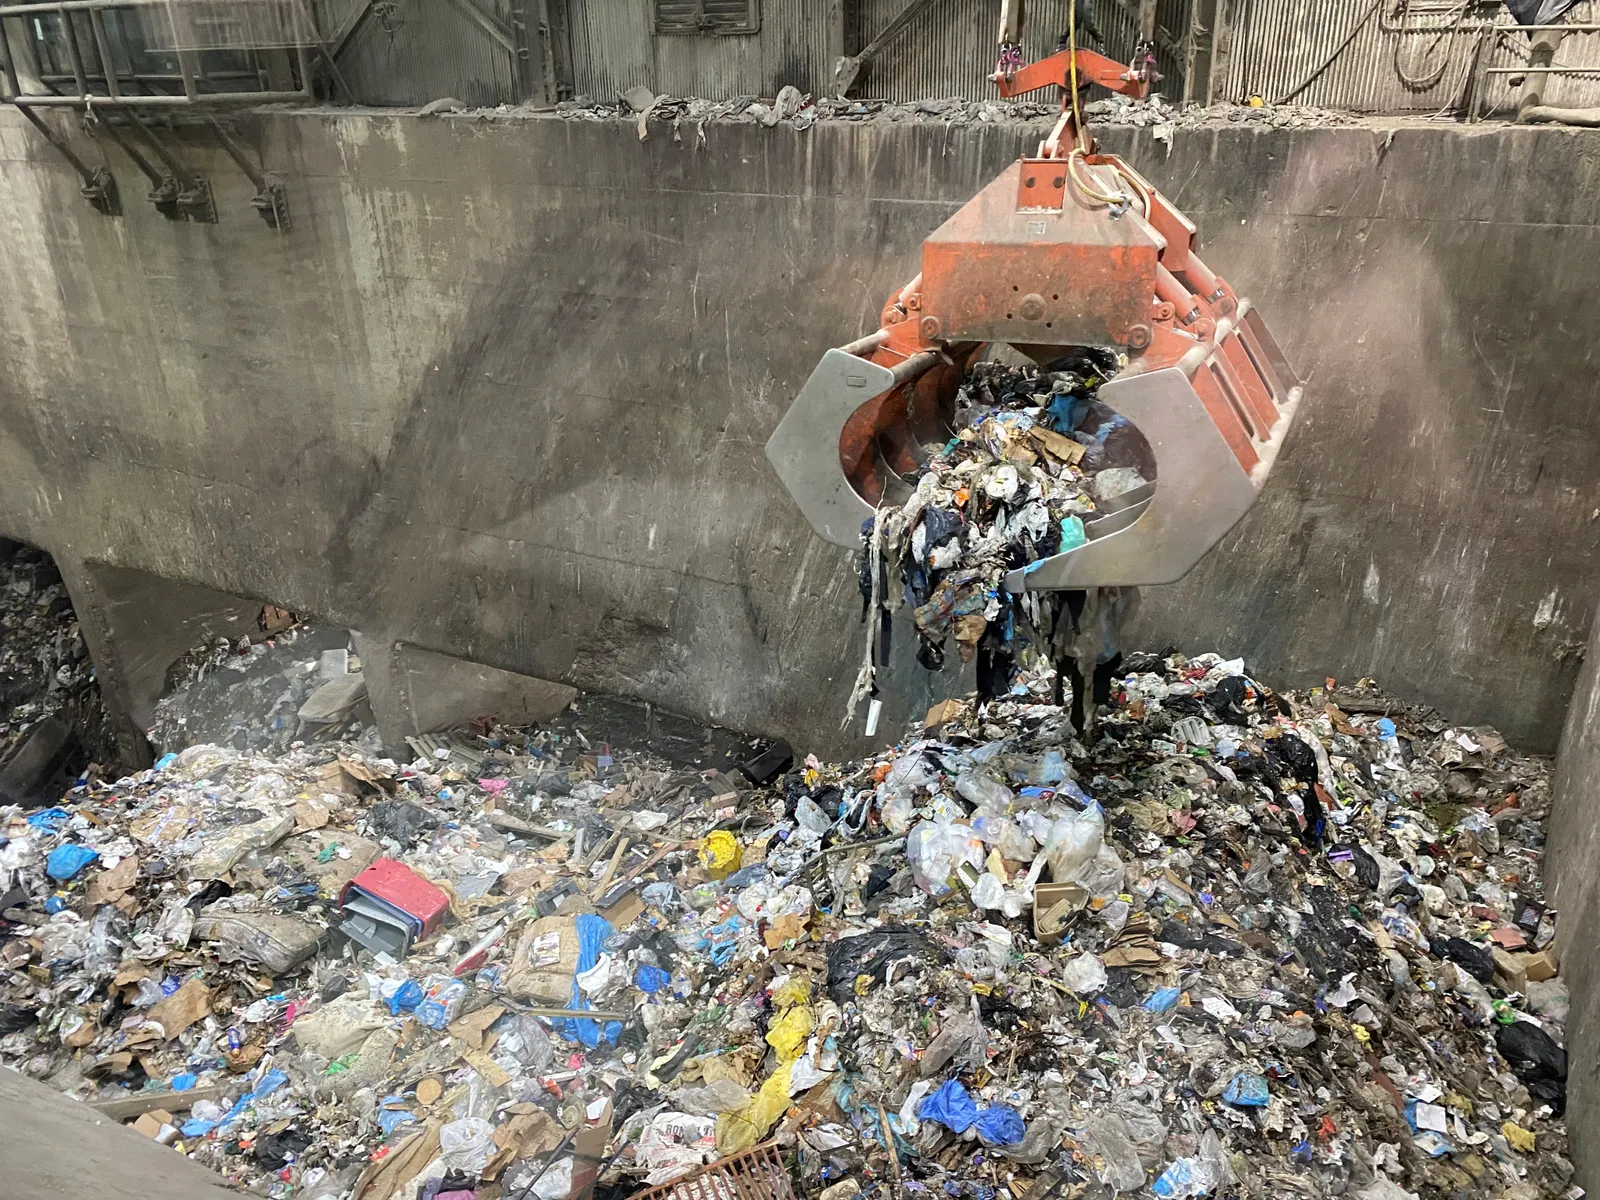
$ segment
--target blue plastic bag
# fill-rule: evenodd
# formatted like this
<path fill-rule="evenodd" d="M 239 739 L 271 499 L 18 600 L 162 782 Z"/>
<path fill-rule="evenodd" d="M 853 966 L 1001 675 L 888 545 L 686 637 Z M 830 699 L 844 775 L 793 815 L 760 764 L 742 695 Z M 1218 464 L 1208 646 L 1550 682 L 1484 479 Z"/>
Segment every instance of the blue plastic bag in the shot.
<path fill-rule="evenodd" d="M 980 1141 L 988 1147 L 1014 1145 L 1022 1141 L 1026 1133 L 1025 1125 L 1019 1113 L 1008 1105 L 996 1104 L 980 1112 L 973 1123 Z"/>
<path fill-rule="evenodd" d="M 76 843 L 70 843 L 56 848 L 47 858 L 46 870 L 49 877 L 59 882 L 64 882 L 72 879 L 85 867 L 99 858 L 98 851 Z"/>
<path fill-rule="evenodd" d="M 922 1100 L 917 1112 L 919 1119 L 936 1121 L 958 1134 L 963 1133 L 978 1119 L 977 1107 L 970 1095 L 958 1080 L 951 1079 Z"/>
<path fill-rule="evenodd" d="M 580 914 L 575 920 L 579 943 L 579 959 L 575 971 L 569 1008 L 586 1009 L 592 1007 L 582 993 L 576 977 L 593 968 L 598 961 L 605 942 L 615 931 L 608 921 L 595 914 Z M 607 1022 L 603 1028 L 592 1018 L 561 1018 L 554 1022 L 554 1028 L 563 1036 L 593 1050 L 602 1039 L 614 1045 L 622 1031 L 622 1023 L 617 1021 Z"/>
<path fill-rule="evenodd" d="M 1157 1196 L 1165 1198 L 1186 1198 L 1196 1194 L 1195 1177 L 1195 1164 L 1193 1159 L 1179 1158 L 1171 1164 L 1156 1182 L 1151 1187 L 1151 1191 Z"/>
<path fill-rule="evenodd" d="M 391 1014 L 397 1016 L 403 1013 L 414 1011 L 422 1001 L 423 993 L 419 984 L 413 980 L 407 980 L 386 997 L 385 1001 Z"/>
<path fill-rule="evenodd" d="M 1269 1102 L 1270 1096 L 1267 1081 L 1264 1076 L 1249 1072 L 1240 1072 L 1231 1080 L 1223 1094 L 1224 1102 L 1234 1106 L 1247 1107 L 1265 1107 Z"/>
<path fill-rule="evenodd" d="M 71 814 L 59 807 L 51 807 L 26 816 L 26 821 L 31 828 L 44 832 L 58 832 L 70 819 Z"/>
<path fill-rule="evenodd" d="M 641 964 L 636 971 L 635 984 L 638 989 L 648 994 L 653 994 L 667 987 L 671 981 L 671 974 L 657 966 L 647 964 Z"/>
<path fill-rule="evenodd" d="M 1177 1006 L 1182 994 L 1181 989 L 1176 987 L 1163 987 L 1151 994 L 1143 1004 L 1144 1010 L 1153 1013 L 1165 1013 Z"/>

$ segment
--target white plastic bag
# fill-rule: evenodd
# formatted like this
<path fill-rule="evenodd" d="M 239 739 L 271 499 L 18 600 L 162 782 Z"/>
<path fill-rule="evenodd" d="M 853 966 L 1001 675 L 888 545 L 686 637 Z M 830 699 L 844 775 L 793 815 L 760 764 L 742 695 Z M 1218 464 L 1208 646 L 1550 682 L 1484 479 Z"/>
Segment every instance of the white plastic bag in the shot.
<path fill-rule="evenodd" d="M 924 820 L 912 830 L 907 839 L 906 854 L 916 883 L 923 891 L 936 897 L 950 892 L 948 880 L 963 863 L 979 868 L 984 862 L 984 845 L 970 826 L 962 824 L 937 825 Z"/>
<path fill-rule="evenodd" d="M 440 1128 L 440 1158 L 447 1169 L 458 1170 L 478 1178 L 497 1149 L 492 1136 L 494 1128 L 488 1120 L 469 1117 L 448 1123 Z"/>

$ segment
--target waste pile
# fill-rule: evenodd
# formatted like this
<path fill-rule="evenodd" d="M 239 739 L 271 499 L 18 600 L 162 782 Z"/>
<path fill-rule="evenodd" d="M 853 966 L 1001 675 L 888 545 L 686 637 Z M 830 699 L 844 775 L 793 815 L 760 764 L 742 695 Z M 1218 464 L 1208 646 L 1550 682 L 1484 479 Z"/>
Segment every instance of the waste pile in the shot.
<path fill-rule="evenodd" d="M 1111 657 L 1106 648 L 1134 595 L 1104 590 L 1080 599 L 1078 611 L 1068 614 L 1065 592 L 1028 592 L 1012 602 L 1001 585 L 1006 573 L 1088 544 L 1096 522 L 1147 497 L 1156 473 L 1148 442 L 1130 422 L 1096 399 L 1098 387 L 1124 365 L 1114 351 L 1090 348 L 1064 357 L 1043 368 L 981 361 L 972 365 L 957 394 L 949 440 L 907 478 L 912 494 L 898 507 L 884 506 L 863 532 L 861 588 L 865 601 L 879 612 L 852 706 L 870 692 L 875 658 L 885 662 L 891 615 L 910 606 L 918 639 L 917 660 L 929 670 L 941 670 L 952 637 L 962 662 L 988 650 L 979 666 L 980 693 L 999 696 L 1011 688 L 1019 632 L 1051 662 L 1064 656 L 1088 659 L 1091 667 Z M 1106 630 L 1082 609 L 1105 605 Z"/>
<path fill-rule="evenodd" d="M 93 760 L 106 764 L 115 762 L 115 745 L 85 641 L 60 572 L 46 552 L 0 539 L 0 767 L 12 762 L 30 738 L 39 737 L 27 778 L 16 779 L 14 790 L 31 791 L 38 777 L 75 772 Z M 11 781 L 0 773 L 0 792 Z"/>
<path fill-rule="evenodd" d="M 798 761 L 779 743 L 736 770 L 693 770 L 553 728 L 452 735 L 407 765 L 336 746 L 301 746 L 275 758 L 198 745 L 117 783 L 83 785 L 48 810 L 3 814 L 0 1058 L 264 1195 L 365 1200 L 620 1197 L 710 1171 L 699 1195 L 939 1196 L 999 1200 L 1079 1196 L 1572 1196 L 1564 1133 L 1566 999 L 1540 876 L 1549 784 L 1546 762 L 1513 753 L 1491 729 L 1456 727 L 1369 684 L 1278 694 L 1223 657 L 1129 654 L 1087 743 L 1041 679 L 1019 696 L 943 701 L 897 745 L 852 764 Z"/>
<path fill-rule="evenodd" d="M 638 86 L 621 95 L 606 97 L 577 96 L 557 103 L 554 114 L 564 120 L 595 121 L 671 122 L 676 140 L 682 141 L 686 125 L 697 140 L 705 123 L 759 124 L 767 128 L 788 127 L 803 132 L 818 123 L 937 123 L 946 125 L 1029 124 L 1045 129 L 1061 114 L 1059 102 L 1043 93 L 1017 100 L 943 98 L 898 102 L 881 99 L 814 96 L 790 85 L 768 98 L 748 95 L 722 100 L 671 96 Z M 1354 124 L 1360 119 L 1346 112 L 1310 106 L 1266 103 L 1258 97 L 1248 103 L 1180 106 L 1157 94 L 1142 100 L 1113 94 L 1084 105 L 1084 116 L 1092 129 L 1123 127 L 1148 128 L 1163 142 L 1174 129 L 1218 128 L 1233 124 L 1263 124 L 1275 127 L 1310 128 Z M 479 119 L 549 117 L 549 111 L 503 105 L 496 109 L 475 109 L 452 99 L 428 106 L 435 112 L 468 113 Z"/>
<path fill-rule="evenodd" d="M 307 623 L 280 609 L 267 606 L 252 629 L 234 638 L 222 634 L 193 648 L 169 670 L 165 695 L 157 702 L 148 737 L 157 751 L 176 751 L 206 741 L 256 753 L 284 753 L 295 741 L 353 739 L 376 750 L 375 730 L 359 658 L 351 652 L 349 631 Z"/>

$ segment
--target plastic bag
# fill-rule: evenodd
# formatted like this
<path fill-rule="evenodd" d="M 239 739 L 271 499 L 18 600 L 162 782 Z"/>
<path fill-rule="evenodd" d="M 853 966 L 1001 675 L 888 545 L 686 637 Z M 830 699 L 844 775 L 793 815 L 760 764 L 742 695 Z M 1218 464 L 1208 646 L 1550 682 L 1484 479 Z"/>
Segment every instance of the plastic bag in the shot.
<path fill-rule="evenodd" d="M 1137 1191 L 1145 1185 L 1146 1172 L 1120 1116 L 1093 1117 L 1086 1124 L 1086 1135 L 1092 1147 L 1101 1159 L 1096 1172 L 1102 1182 L 1117 1192 Z"/>
<path fill-rule="evenodd" d="M 978 815 L 972 820 L 972 827 L 983 842 L 994 847 L 1004 859 L 1020 862 L 1030 861 L 1035 857 L 1036 851 L 1032 839 L 1027 836 L 1020 825 L 1010 818 L 986 812 Z"/>
<path fill-rule="evenodd" d="M 981 909 L 1001 909 L 1005 896 L 1004 886 L 998 877 L 989 872 L 985 872 L 971 890 L 971 898 L 974 905 Z"/>
<path fill-rule="evenodd" d="M 903 835 L 908 831 L 915 816 L 915 803 L 912 797 L 901 794 L 893 794 L 881 804 L 880 816 L 884 826 L 891 834 L 898 836 Z"/>
<path fill-rule="evenodd" d="M 1123 889 L 1126 878 L 1126 868 L 1114 848 L 1109 845 L 1103 845 L 1090 861 L 1073 873 L 1068 882 L 1077 883 L 1088 891 L 1091 897 L 1101 899 L 1117 895 Z"/>
<path fill-rule="evenodd" d="M 936 964 L 943 958 L 939 948 L 920 932 L 901 925 L 886 925 L 867 933 L 840 939 L 827 945 L 828 981 L 829 991 L 835 1001 L 842 1004 L 855 999 L 857 982 L 864 976 L 872 983 L 881 984 L 895 964 L 910 960 L 918 964 Z"/>
<path fill-rule="evenodd" d="M 440 1158 L 446 1169 L 462 1171 L 475 1179 L 481 1175 L 497 1148 L 492 1136 L 494 1127 L 486 1120 L 468 1117 L 444 1125 L 439 1129 Z"/>
<path fill-rule="evenodd" d="M 948 1020 L 924 1052 L 919 1065 L 919 1072 L 925 1079 L 941 1071 L 960 1049 L 972 1046 L 984 1033 L 981 1024 L 969 1015 L 963 1015 Z"/>
<path fill-rule="evenodd" d="M 742 847 L 733 834 L 725 830 L 714 830 L 701 840 L 698 857 L 701 864 L 714 879 L 722 879 L 740 867 L 742 858 Z"/>
<path fill-rule="evenodd" d="M 813 1017 L 809 1007 L 803 1004 L 796 1004 L 783 1011 L 781 1015 L 771 1022 L 765 1040 L 776 1052 L 780 1063 L 789 1063 L 798 1057 L 814 1025 Z"/>
<path fill-rule="evenodd" d="M 980 1141 L 984 1145 L 990 1147 L 1015 1145 L 1023 1141 L 1026 1131 L 1025 1125 L 1019 1113 L 1009 1106 L 1001 1104 L 991 1106 L 979 1113 L 973 1123 Z"/>
<path fill-rule="evenodd" d="M 1055 882 L 1072 882 L 1077 871 L 1091 863 L 1103 846 L 1104 819 L 1097 806 L 1081 813 L 1068 813 L 1058 818 L 1053 824 L 1043 853 Z"/>
<path fill-rule="evenodd" d="M 50 878 L 59 882 L 69 881 L 91 863 L 100 857 L 98 851 L 86 846 L 74 843 L 69 843 L 60 846 L 51 851 L 46 861 L 46 871 Z"/>
<path fill-rule="evenodd" d="M 936 1121 L 958 1134 L 965 1132 L 978 1119 L 978 1110 L 970 1095 L 958 1080 L 950 1079 L 922 1101 L 917 1110 L 918 1119 Z"/>
<path fill-rule="evenodd" d="M 423 984 L 423 998 L 417 1007 L 417 1015 L 422 1024 L 430 1029 L 441 1030 L 454 1021 L 468 993 L 467 985 L 453 977 L 441 975 L 430 975 Z"/>
<path fill-rule="evenodd" d="M 509 1014 L 492 1026 L 499 1035 L 494 1052 L 509 1054 L 525 1067 L 535 1073 L 543 1073 L 551 1067 L 555 1058 L 555 1050 L 545 1029 L 534 1016 L 524 1014 Z"/>
<path fill-rule="evenodd" d="M 963 824 L 938 825 L 924 820 L 912 830 L 907 839 L 906 854 L 916 883 L 926 893 L 940 897 L 951 891 L 948 881 L 962 863 L 981 868 L 985 856 L 982 842 L 970 826 Z"/>
<path fill-rule="evenodd" d="M 1016 804 L 1016 797 L 1012 791 L 988 773 L 969 769 L 959 776 L 956 783 L 956 793 L 979 809 L 998 814 L 1005 814 Z"/>
<path fill-rule="evenodd" d="M 675 1101 L 684 1111 L 693 1114 L 712 1115 L 739 1110 L 753 1099 L 747 1090 L 731 1079 L 724 1078 L 697 1088 L 684 1088 L 676 1094 Z"/>
<path fill-rule="evenodd" d="M 1062 984 L 1080 996 L 1096 995 L 1106 987 L 1107 977 L 1105 968 L 1098 957 L 1090 953 L 1084 953 L 1068 962 L 1063 972 Z"/>
<path fill-rule="evenodd" d="M 770 1128 L 789 1107 L 789 1088 L 792 1063 L 782 1063 L 768 1078 L 757 1093 L 740 1109 L 722 1113 L 716 1121 L 716 1150 L 723 1157 L 749 1148 L 764 1137 Z"/>
<path fill-rule="evenodd" d="M 804 828 L 818 834 L 826 833 L 835 822 L 817 803 L 807 796 L 801 796 L 797 803 L 795 813 L 796 820 Z"/>

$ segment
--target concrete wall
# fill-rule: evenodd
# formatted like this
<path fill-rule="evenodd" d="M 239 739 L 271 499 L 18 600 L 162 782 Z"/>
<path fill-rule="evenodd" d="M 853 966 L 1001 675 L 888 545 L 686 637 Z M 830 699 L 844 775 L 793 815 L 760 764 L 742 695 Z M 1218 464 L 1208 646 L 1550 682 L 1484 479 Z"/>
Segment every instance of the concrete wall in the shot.
<path fill-rule="evenodd" d="M 1595 800 L 1600 791 L 1600 629 L 1598 625 L 1591 638 L 1563 731 L 1552 790 L 1553 809 L 1548 838 L 1547 877 L 1553 887 L 1553 904 L 1559 911 L 1557 946 L 1561 963 L 1561 978 L 1567 982 L 1571 998 L 1564 1043 L 1568 1053 L 1568 1124 L 1575 1135 L 1568 1140 L 1579 1183 L 1592 1191 L 1600 1184 L 1600 1144 L 1582 1135 L 1600 1126 L 1600 977 L 1600 959 L 1588 938 L 1600 920 L 1600 809 Z"/>
<path fill-rule="evenodd" d="M 0 1178 L 5 1196 L 19 1200 L 147 1200 L 230 1200 L 240 1194 L 224 1185 L 219 1176 L 168 1147 L 164 1147 L 87 1106 L 9 1068 L 0 1068 L 0 1113 L 4 1114 L 5 1136 L 0 1138 Z"/>
<path fill-rule="evenodd" d="M 126 567 L 315 614 L 363 635 L 652 702 L 822 750 L 847 748 L 836 728 L 862 644 L 851 556 L 815 540 L 768 470 L 761 445 L 822 350 L 870 327 L 885 295 L 916 271 L 918 241 L 1028 143 L 1036 128 L 898 123 L 767 130 L 754 125 L 660 126 L 641 145 L 631 124 L 282 112 L 243 121 L 265 164 L 288 183 L 293 230 L 275 234 L 247 208 L 250 187 L 203 132 L 181 135 L 180 157 L 211 178 L 223 219 L 215 226 L 165 222 L 143 200 L 139 178 L 115 147 L 70 136 L 123 182 L 125 216 L 100 218 L 76 194 L 76 179 L 15 113 L 0 111 L 0 532 L 49 548 L 72 574 Z M 1310 398 L 1263 501 L 1219 553 L 1182 585 L 1147 595 L 1142 638 L 1244 654 L 1271 680 L 1373 675 L 1466 721 L 1494 721 L 1523 746 L 1552 748 L 1585 633 L 1600 418 L 1592 380 L 1590 299 L 1600 200 L 1593 135 L 1556 129 L 1348 128 L 1300 130 L 1178 130 L 1170 155 L 1146 133 L 1109 135 L 1197 219 L 1211 264 L 1255 296 L 1311 383 Z M 912 668 L 906 626 L 888 691 L 892 718 L 959 684 Z"/>

